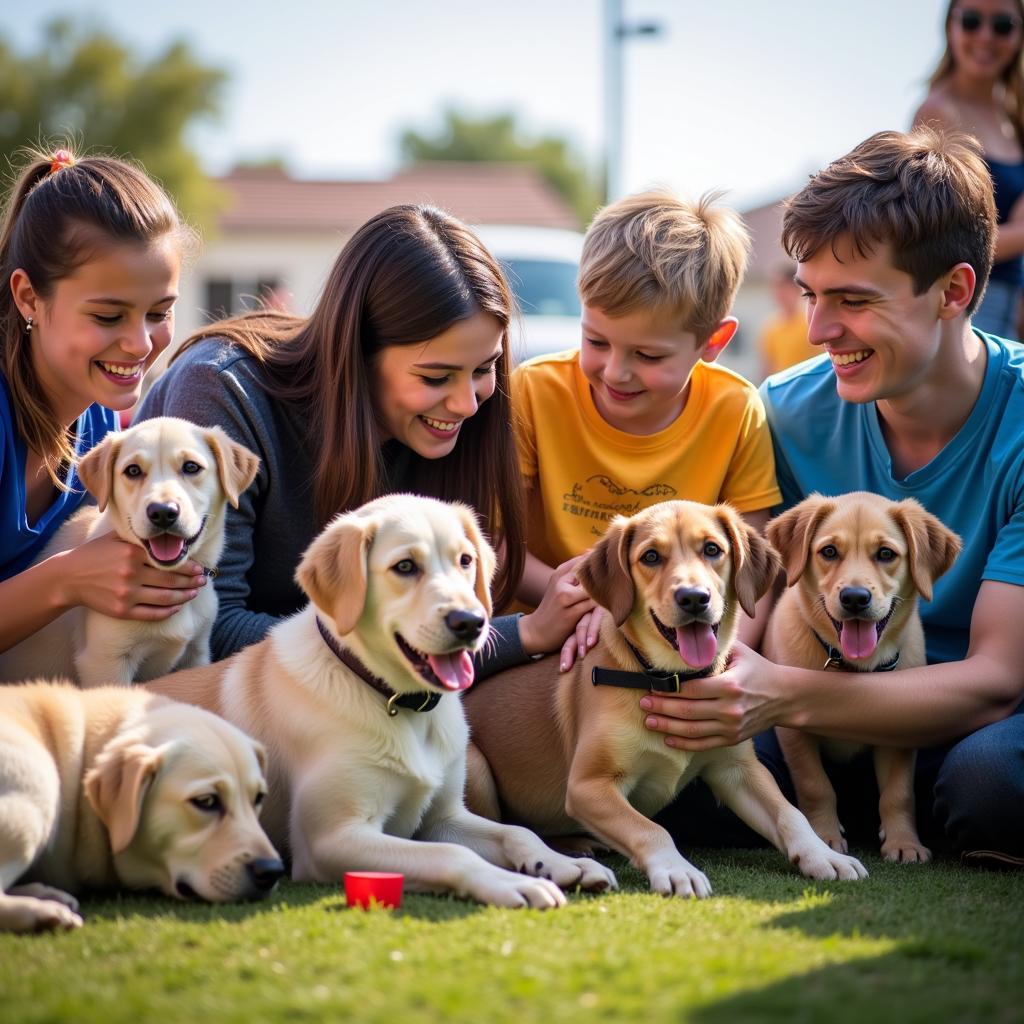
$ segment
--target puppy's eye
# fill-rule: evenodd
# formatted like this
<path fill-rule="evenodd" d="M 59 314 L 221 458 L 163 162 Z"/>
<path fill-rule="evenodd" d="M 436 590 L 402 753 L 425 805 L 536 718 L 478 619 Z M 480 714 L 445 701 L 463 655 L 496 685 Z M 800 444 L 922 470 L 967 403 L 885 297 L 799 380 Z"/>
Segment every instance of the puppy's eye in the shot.
<path fill-rule="evenodd" d="M 639 557 L 641 562 L 648 565 L 658 565 L 662 560 L 660 553 L 654 549 L 648 549 Z"/>
<path fill-rule="evenodd" d="M 410 576 L 415 574 L 419 571 L 414 561 L 410 559 L 402 559 L 392 567 L 392 571 L 404 576 Z"/>
<path fill-rule="evenodd" d="M 188 459 L 182 466 L 182 472 L 187 475 L 194 475 L 200 473 L 202 468 L 197 462 Z"/>
<path fill-rule="evenodd" d="M 224 808 L 220 798 L 216 793 L 211 793 L 195 797 L 190 800 L 193 806 L 204 812 L 219 812 Z"/>
<path fill-rule="evenodd" d="M 473 557 L 467 553 L 463 553 L 460 558 L 460 565 L 464 568 L 469 568 L 473 563 Z"/>
<path fill-rule="evenodd" d="M 881 562 L 892 562 L 897 556 L 896 552 L 892 549 L 885 546 L 881 546 L 876 553 L 877 560 Z"/>
<path fill-rule="evenodd" d="M 703 551 L 704 556 L 708 558 L 716 558 L 722 554 L 722 548 L 716 543 L 711 541 L 707 541 L 704 546 Z"/>
<path fill-rule="evenodd" d="M 833 545 L 829 544 L 824 546 L 819 552 L 820 557 L 827 561 L 831 561 L 837 559 L 839 555 L 837 548 Z"/>
<path fill-rule="evenodd" d="M 123 468 L 123 475 L 131 479 L 142 477 L 144 474 L 142 468 L 137 464 L 132 463 Z"/>

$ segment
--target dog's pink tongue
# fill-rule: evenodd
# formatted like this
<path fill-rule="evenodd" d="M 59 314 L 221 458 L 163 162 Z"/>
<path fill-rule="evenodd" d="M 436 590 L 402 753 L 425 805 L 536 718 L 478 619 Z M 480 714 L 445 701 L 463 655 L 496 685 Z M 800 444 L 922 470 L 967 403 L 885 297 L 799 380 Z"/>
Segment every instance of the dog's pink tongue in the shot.
<path fill-rule="evenodd" d="M 428 655 L 428 662 L 433 672 L 447 689 L 455 691 L 465 689 L 471 686 L 474 680 L 475 670 L 471 654 L 464 650 L 453 654 L 435 655 Z"/>
<path fill-rule="evenodd" d="M 179 557 L 184 547 L 185 542 L 182 537 L 166 533 L 162 533 L 150 538 L 149 543 L 150 549 L 156 559 L 166 562 L 173 561 Z"/>
<path fill-rule="evenodd" d="M 847 659 L 857 659 L 870 656 L 877 646 L 878 640 L 876 625 L 873 621 L 851 619 L 842 623 L 840 633 L 840 640 L 843 656 Z"/>
<path fill-rule="evenodd" d="M 717 653 L 717 637 L 709 624 L 695 622 L 676 629 L 677 644 L 683 660 L 688 666 L 699 669 L 710 665 Z"/>

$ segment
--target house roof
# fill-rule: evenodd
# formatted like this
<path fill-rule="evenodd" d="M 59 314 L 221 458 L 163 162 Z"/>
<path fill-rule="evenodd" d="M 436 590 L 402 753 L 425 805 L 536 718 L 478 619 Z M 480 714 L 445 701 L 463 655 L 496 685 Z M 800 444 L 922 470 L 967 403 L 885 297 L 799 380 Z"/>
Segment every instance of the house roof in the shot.
<path fill-rule="evenodd" d="M 426 202 L 440 207 L 472 224 L 504 223 L 562 228 L 579 228 L 578 220 L 564 199 L 530 165 L 510 163 L 466 163 L 430 162 L 412 166 L 383 181 L 299 180 L 278 169 L 237 169 L 217 181 L 229 196 L 218 221 L 222 230 L 271 229 L 296 230 L 310 229 L 352 231 L 382 209 L 396 204 Z"/>
<path fill-rule="evenodd" d="M 752 236 L 752 247 L 746 277 L 746 281 L 760 283 L 772 280 L 781 266 L 791 263 L 780 243 L 784 198 L 743 212 L 742 217 Z"/>

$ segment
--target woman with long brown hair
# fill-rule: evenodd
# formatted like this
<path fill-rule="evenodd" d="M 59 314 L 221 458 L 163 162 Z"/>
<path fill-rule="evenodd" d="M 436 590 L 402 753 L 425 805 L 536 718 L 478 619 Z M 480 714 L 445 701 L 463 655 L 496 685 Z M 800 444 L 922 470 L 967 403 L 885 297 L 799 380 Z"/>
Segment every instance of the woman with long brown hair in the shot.
<path fill-rule="evenodd" d="M 515 450 L 508 387 L 508 335 L 515 302 L 495 260 L 465 224 L 431 207 L 406 205 L 387 209 L 359 228 L 337 257 L 315 309 L 307 319 L 260 310 L 211 325 L 188 340 L 146 398 L 139 418 L 167 414 L 221 427 L 262 459 L 258 478 L 227 519 L 227 541 L 218 576 L 219 613 L 212 637 L 213 656 L 220 659 L 262 638 L 278 618 L 296 611 L 305 600 L 292 578 L 303 551 L 331 517 L 388 492 L 405 491 L 471 504 L 503 556 L 495 587 L 495 608 L 511 601 L 524 563 L 523 493 Z M 564 612 L 554 600 L 534 615 L 496 620 L 499 652 L 487 666 L 560 647 L 580 614 Z"/>
<path fill-rule="evenodd" d="M 978 138 L 992 177 L 999 222 L 993 267 L 985 295 L 971 322 L 985 332 L 1012 339 L 1017 338 L 1017 320 L 1024 279 L 1024 102 L 1024 0 L 950 0 L 945 17 L 946 49 L 929 81 L 929 93 L 914 117 L 914 123 L 964 130 Z"/>

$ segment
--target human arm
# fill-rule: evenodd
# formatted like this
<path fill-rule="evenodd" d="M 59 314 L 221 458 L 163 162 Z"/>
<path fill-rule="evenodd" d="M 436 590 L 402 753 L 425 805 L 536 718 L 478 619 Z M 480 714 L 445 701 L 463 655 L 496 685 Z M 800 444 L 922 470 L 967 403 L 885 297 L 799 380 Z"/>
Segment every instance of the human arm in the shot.
<path fill-rule="evenodd" d="M 842 674 L 774 665 L 744 646 L 737 647 L 728 670 L 719 676 L 687 683 L 684 697 L 644 696 L 640 705 L 650 712 L 647 727 L 666 734 L 666 744 L 694 751 L 737 743 L 773 726 L 787 726 L 830 737 L 871 745 L 923 747 L 950 741 L 1008 716 L 1024 698 L 1024 633 L 1018 625 L 1024 615 L 1024 587 L 986 579 L 982 584 L 972 614 L 969 649 L 964 660 L 900 671 L 897 686 L 891 673 Z"/>
<path fill-rule="evenodd" d="M 207 582 L 201 565 L 189 561 L 184 572 L 159 570 L 147 564 L 145 550 L 112 534 L 106 534 L 76 548 L 55 554 L 0 583 L 0 650 L 6 651 L 27 638 L 73 607 L 84 606 L 111 617 L 141 621 L 160 621 L 176 613 L 180 605 L 192 599 Z"/>

